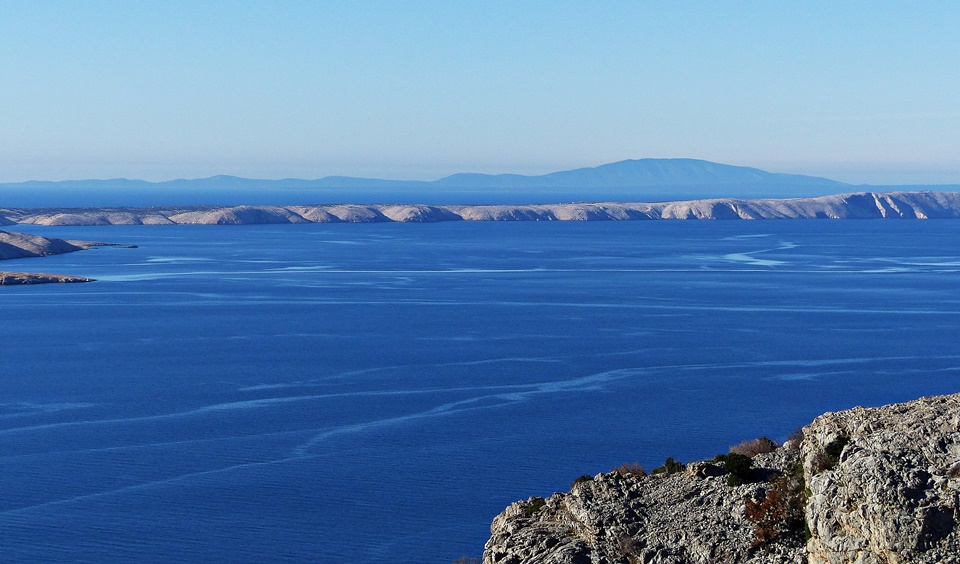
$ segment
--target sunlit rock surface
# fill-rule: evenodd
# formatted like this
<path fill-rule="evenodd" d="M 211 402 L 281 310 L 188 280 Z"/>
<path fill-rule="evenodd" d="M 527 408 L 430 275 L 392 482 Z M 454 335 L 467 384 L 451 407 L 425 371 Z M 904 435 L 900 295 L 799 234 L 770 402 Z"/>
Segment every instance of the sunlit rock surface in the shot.
<path fill-rule="evenodd" d="M 0 208 L 0 221 L 42 225 L 239 224 L 414 222 L 469 221 L 607 221 L 681 219 L 685 220 L 782 219 L 927 219 L 960 217 L 960 192 L 901 192 L 879 193 L 865 192 L 812 198 L 782 199 L 714 199 L 649 203 L 625 203 L 621 202 L 521 205 L 466 205 L 432 206 L 411 204 L 367 205 L 263 206 L 120 208 L 32 209 Z"/>
<path fill-rule="evenodd" d="M 569 492 L 513 503 L 494 519 L 484 553 L 484 564 L 667 563 L 760 562 L 863 563 L 957 563 L 960 557 L 960 393 L 876 408 L 858 408 L 822 415 L 803 429 L 803 439 L 752 459 L 766 477 L 736 488 L 727 484 L 723 463 L 694 463 L 678 474 L 645 476 L 614 472 L 576 482 Z M 795 526 L 763 542 L 758 541 L 762 523 L 768 532 L 778 525 L 748 517 L 747 500 L 764 500 L 782 477 L 791 477 L 796 485 Z"/>

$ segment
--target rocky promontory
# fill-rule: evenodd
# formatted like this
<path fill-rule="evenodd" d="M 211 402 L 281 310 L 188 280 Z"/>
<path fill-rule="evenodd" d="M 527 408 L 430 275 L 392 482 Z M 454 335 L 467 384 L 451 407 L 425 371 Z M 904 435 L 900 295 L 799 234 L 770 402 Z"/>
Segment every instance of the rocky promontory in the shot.
<path fill-rule="evenodd" d="M 862 192 L 811 198 L 776 199 L 745 199 L 727 198 L 645 203 L 613 202 L 523 205 L 483 205 L 357 204 L 270 206 L 209 206 L 128 208 L 0 208 L 0 225 L 13 223 L 47 225 L 141 225 L 205 224 L 211 225 L 326 223 L 481 221 L 600 221 L 690 219 L 754 220 L 769 219 L 909 219 L 960 218 L 960 192 Z"/>
<path fill-rule="evenodd" d="M 71 241 L 16 232 L 0 230 L 0 260 L 54 255 L 68 253 L 86 249 L 99 243 L 76 241 Z"/>
<path fill-rule="evenodd" d="M 0 230 L 0 260 L 48 256 L 73 252 L 105 244 L 101 243 L 79 241 L 72 241 L 14 232 Z M 0 285 L 23 285 L 49 283 L 66 283 L 89 282 L 94 280 L 88 278 L 57 274 L 14 272 L 0 271 Z"/>
<path fill-rule="evenodd" d="M 56 274 L 42 273 L 8 272 L 0 271 L 0 286 L 25 285 L 56 283 L 82 283 L 95 281 L 94 279 L 76 276 Z"/>
<path fill-rule="evenodd" d="M 610 473 L 577 479 L 569 492 L 516 502 L 494 519 L 482 561 L 486 564 L 555 563 L 703 563 L 726 562 L 783 563 L 956 563 L 960 556 L 960 393 L 876 408 L 858 408 L 820 416 L 781 447 L 763 439 L 731 448 L 732 453 L 713 460 L 682 465 L 671 460 L 650 475 L 637 466 L 626 465 Z"/>

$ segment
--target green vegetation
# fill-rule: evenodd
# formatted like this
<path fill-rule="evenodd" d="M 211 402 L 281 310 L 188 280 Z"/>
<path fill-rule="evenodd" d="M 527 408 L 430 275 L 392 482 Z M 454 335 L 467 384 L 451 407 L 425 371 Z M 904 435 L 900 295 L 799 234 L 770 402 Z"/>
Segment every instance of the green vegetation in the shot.
<path fill-rule="evenodd" d="M 527 516 L 531 516 L 541 511 L 545 504 L 544 498 L 537 497 L 524 508 L 524 514 Z"/>
<path fill-rule="evenodd" d="M 829 443 L 822 451 L 815 454 L 812 461 L 812 467 L 816 473 L 832 469 L 839 463 L 840 457 L 844 449 L 851 439 L 845 435 L 841 435 Z"/>
<path fill-rule="evenodd" d="M 685 464 L 676 461 L 671 457 L 667 457 L 665 461 L 664 465 L 658 467 L 653 470 L 651 474 L 673 474 L 681 472 L 685 469 Z"/>
<path fill-rule="evenodd" d="M 736 487 L 753 481 L 752 460 L 750 457 L 740 454 L 732 453 L 727 455 L 724 460 L 724 468 L 728 474 L 727 481 L 728 485 Z"/>
<path fill-rule="evenodd" d="M 838 463 L 843 450 L 850 440 L 848 436 L 842 435 L 827 445 L 824 451 L 824 454 L 831 466 L 831 467 L 835 467 Z"/>
<path fill-rule="evenodd" d="M 571 488 L 576 485 L 581 483 L 588 482 L 592 482 L 593 480 L 592 476 L 586 475 L 582 475 L 576 479 L 571 485 Z"/>

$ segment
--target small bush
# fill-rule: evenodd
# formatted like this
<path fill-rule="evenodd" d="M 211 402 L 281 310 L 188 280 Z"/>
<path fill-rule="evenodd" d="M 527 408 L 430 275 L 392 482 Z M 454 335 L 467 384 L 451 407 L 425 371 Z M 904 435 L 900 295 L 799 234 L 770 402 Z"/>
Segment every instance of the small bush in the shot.
<path fill-rule="evenodd" d="M 681 472 L 685 469 L 685 464 L 677 462 L 671 457 L 667 457 L 663 466 L 658 467 L 653 470 L 651 474 L 673 474 Z"/>
<path fill-rule="evenodd" d="M 849 442 L 850 438 L 846 435 L 842 435 L 827 445 L 824 450 L 824 454 L 829 462 L 831 463 L 831 467 L 836 466 L 839 462 L 840 457 L 845 447 Z"/>
<path fill-rule="evenodd" d="M 571 488 L 576 485 L 581 483 L 594 481 L 592 477 L 587 475 L 582 475 L 576 479 L 571 485 Z"/>
<path fill-rule="evenodd" d="M 452 561 L 452 564 L 482 564 L 482 558 L 463 556 L 459 558 Z"/>
<path fill-rule="evenodd" d="M 631 464 L 624 463 L 613 470 L 622 475 L 632 475 L 640 477 L 643 477 L 647 476 L 647 472 L 643 466 L 638 463 L 629 463 Z"/>
<path fill-rule="evenodd" d="M 756 501 L 749 498 L 745 500 L 745 514 L 747 519 L 755 525 L 753 546 L 754 548 L 766 545 L 782 537 L 791 536 L 799 537 L 802 530 L 805 537 L 809 534 L 804 517 L 804 507 L 806 500 L 801 482 L 789 476 L 781 476 L 771 483 L 771 488 L 762 500 Z"/>
<path fill-rule="evenodd" d="M 741 442 L 740 444 L 730 447 L 730 453 L 743 455 L 752 458 L 757 455 L 772 452 L 778 448 L 778 444 L 765 436 L 754 440 Z"/>
<path fill-rule="evenodd" d="M 846 435 L 842 435 L 829 443 L 823 450 L 814 454 L 811 463 L 812 469 L 817 473 L 827 470 L 833 469 L 839 463 L 840 457 L 845 447 L 849 442 L 850 438 Z"/>
<path fill-rule="evenodd" d="M 724 464 L 724 468 L 728 474 L 727 483 L 731 486 L 738 486 L 753 481 L 752 463 L 752 459 L 748 456 L 736 453 L 731 453 L 725 457 Z"/>
<path fill-rule="evenodd" d="M 533 499 L 524 509 L 524 514 L 527 516 L 531 516 L 541 511 L 545 504 L 545 499 L 537 497 Z"/>

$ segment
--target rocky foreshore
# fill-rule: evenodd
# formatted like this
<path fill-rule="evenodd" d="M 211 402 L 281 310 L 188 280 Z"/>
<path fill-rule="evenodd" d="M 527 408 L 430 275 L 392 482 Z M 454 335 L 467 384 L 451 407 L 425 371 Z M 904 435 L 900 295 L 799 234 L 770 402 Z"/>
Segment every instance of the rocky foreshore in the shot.
<path fill-rule="evenodd" d="M 74 241 L 45 237 L 23 233 L 0 230 L 0 260 L 46 256 L 69 253 L 104 244 L 80 241 Z"/>
<path fill-rule="evenodd" d="M 596 221 L 688 219 L 910 219 L 960 218 L 960 192 L 863 192 L 812 198 L 780 199 L 736 199 L 730 198 L 648 203 L 624 203 L 620 202 L 523 205 L 458 205 L 436 206 L 414 204 L 277 206 L 210 206 L 131 208 L 0 208 L 0 224 L 77 225 L 121 225 L 341 223 L 475 221 Z"/>
<path fill-rule="evenodd" d="M 8 231 L 0 230 L 0 260 L 48 256 L 74 252 L 97 246 L 109 245 L 106 243 L 79 241 L 72 241 Z M 59 274 L 16 272 L 0 271 L 0 286 L 41 284 L 48 283 L 71 283 L 90 282 L 95 280 L 89 278 Z"/>
<path fill-rule="evenodd" d="M 95 281 L 94 279 L 76 276 L 56 274 L 42 273 L 8 272 L 0 271 L 0 286 L 25 285 L 56 283 L 82 283 Z"/>
<path fill-rule="evenodd" d="M 960 393 L 876 408 L 858 408 L 820 416 L 781 447 L 759 440 L 747 447 L 733 448 L 731 454 L 713 460 L 683 465 L 670 461 L 650 475 L 637 466 L 626 466 L 609 473 L 577 479 L 569 492 L 516 502 L 494 519 L 483 557 L 484 564 L 556 563 L 706 563 L 729 562 L 774 563 L 957 563 L 960 559 Z"/>

